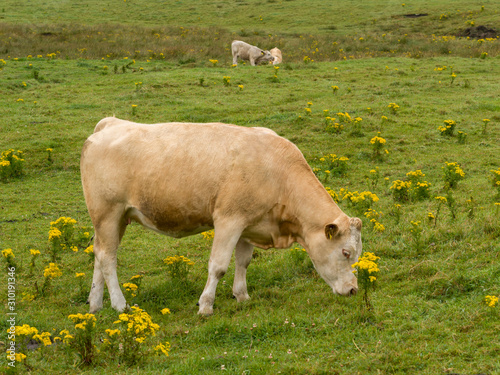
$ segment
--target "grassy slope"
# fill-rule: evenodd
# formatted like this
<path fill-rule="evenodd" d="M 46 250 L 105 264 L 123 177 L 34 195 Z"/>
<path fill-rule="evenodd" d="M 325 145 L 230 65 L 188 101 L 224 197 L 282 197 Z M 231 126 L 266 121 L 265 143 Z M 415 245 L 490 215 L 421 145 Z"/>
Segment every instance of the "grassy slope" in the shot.
<path fill-rule="evenodd" d="M 20 301 L 22 292 L 32 292 L 49 258 L 42 254 L 34 276 L 27 276 L 30 247 L 46 251 L 49 221 L 68 215 L 90 226 L 81 192 L 78 169 L 80 146 L 100 118 L 111 115 L 143 122 L 176 121 L 222 121 L 251 126 L 268 126 L 297 144 L 313 166 L 322 154 L 333 153 L 350 157 L 349 177 L 332 179 L 326 184 L 334 189 L 371 190 L 382 199 L 373 207 L 385 214 L 380 220 L 387 230 L 376 235 L 365 220 L 364 249 L 382 256 L 378 290 L 373 294 L 374 315 L 368 320 L 360 314 L 361 298 L 336 298 L 307 262 L 297 266 L 286 251 L 258 251 L 247 276 L 252 300 L 240 305 L 231 299 L 232 268 L 218 287 L 215 316 L 208 319 L 197 318 L 195 303 L 204 285 L 210 244 L 199 236 L 176 241 L 130 226 L 119 254 L 120 282 L 139 272 L 145 272 L 142 295 L 134 301 L 151 313 L 162 327 L 159 337 L 173 343 L 170 359 L 149 359 L 141 368 L 141 373 L 211 373 L 224 367 L 235 373 L 353 373 L 498 373 L 498 309 L 490 311 L 483 304 L 484 295 L 499 295 L 499 226 L 488 172 L 499 167 L 499 86 L 493 72 L 499 70 L 499 58 L 468 59 L 449 56 L 425 59 L 383 58 L 308 64 L 292 63 L 280 67 L 278 84 L 271 81 L 274 67 L 180 66 L 172 62 L 135 62 L 142 70 L 113 73 L 113 64 L 124 65 L 123 60 L 111 61 L 81 60 L 9 59 L 0 74 L 1 151 L 10 147 L 24 150 L 26 177 L 1 184 L 0 248 L 13 248 L 19 264 L 19 321 L 47 331 L 71 328 L 67 314 L 87 311 L 72 272 L 86 272 L 86 285 L 90 283 L 91 268 L 85 253 L 65 254 L 61 263 L 63 278 L 55 281 L 52 296 L 30 302 Z M 427 212 L 437 210 L 434 200 L 404 205 L 400 221 L 390 214 L 394 203 L 383 180 L 373 189 L 365 180 L 375 166 L 390 181 L 403 178 L 410 170 L 423 169 L 434 195 L 443 195 L 441 169 L 445 161 L 460 161 L 467 175 L 455 193 L 459 215 L 453 222 L 444 207 L 436 229 L 424 224 L 423 247 L 415 249 L 410 233 L 410 220 L 426 220 Z M 339 137 L 324 133 L 323 109 L 362 117 L 362 137 L 353 137 L 347 128 Z M 197 261 L 187 283 L 180 286 L 166 278 L 161 259 L 176 252 Z M 70 371 L 72 360 L 61 360 L 61 348 L 49 349 L 43 359 L 34 353 L 29 358 L 36 372 L 64 373 Z M 466 145 L 440 136 L 437 127 L 449 118 L 456 120 L 458 129 L 469 133 Z M 369 141 L 380 130 L 391 153 L 384 162 L 372 161 Z M 6 1 L 6 21 L 37 21 L 23 7 L 12 14 Z M 108 306 L 99 316 L 100 329 L 110 328 L 117 315 Z M 59 12 L 66 21 L 73 12 L 66 3 L 43 17 L 45 23 Z M 101 362 L 95 372 L 121 372 L 113 362 Z M 465 200 L 474 197 L 477 217 L 468 220 Z M 91 7 L 84 15 L 98 23 L 103 14 Z M 450 70 L 434 71 L 437 66 L 452 66 L 457 77 L 451 85 Z M 54 148 L 54 164 L 46 163 L 46 147 Z M 401 107 L 396 115 L 391 114 L 386 105 L 396 101 Z M 492 119 L 486 135 L 482 134 L 482 118 Z M 288 31 L 310 31 L 298 21 Z M 158 313 L 163 306 L 171 308 L 173 315 L 165 317 Z M 342 208 L 351 215 L 363 215 L 342 203 Z M 312 101 L 312 116 L 306 117 L 304 107 Z M 222 85 L 222 76 L 231 76 L 231 87 Z M 293 2 L 261 4 L 268 9 Z M 389 122 L 380 129 L 380 116 L 389 116 Z M 39 80 L 33 79 L 33 68 L 40 70 Z M 137 116 L 131 114 L 131 104 L 137 104 Z M 339 91 L 333 96 L 331 85 L 339 85 Z M 339 20 L 339 31 L 350 27 Z M 379 16 L 365 10 L 366 19 Z M 422 12 L 421 8 L 412 8 L 407 12 Z M 436 1 L 435 10 L 444 12 Z"/>

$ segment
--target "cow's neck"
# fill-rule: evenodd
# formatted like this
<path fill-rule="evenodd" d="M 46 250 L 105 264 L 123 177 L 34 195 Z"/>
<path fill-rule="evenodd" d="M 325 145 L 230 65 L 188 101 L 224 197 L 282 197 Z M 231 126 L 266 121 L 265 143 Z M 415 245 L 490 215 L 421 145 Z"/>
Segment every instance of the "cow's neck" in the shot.
<path fill-rule="evenodd" d="M 290 214 L 295 217 L 296 225 L 295 225 L 297 241 L 303 245 L 307 245 L 307 240 L 308 234 L 315 232 L 319 230 L 323 231 L 325 226 L 331 223 L 343 213 L 319 181 L 311 171 L 306 177 L 300 181 L 290 184 L 289 201 Z"/>

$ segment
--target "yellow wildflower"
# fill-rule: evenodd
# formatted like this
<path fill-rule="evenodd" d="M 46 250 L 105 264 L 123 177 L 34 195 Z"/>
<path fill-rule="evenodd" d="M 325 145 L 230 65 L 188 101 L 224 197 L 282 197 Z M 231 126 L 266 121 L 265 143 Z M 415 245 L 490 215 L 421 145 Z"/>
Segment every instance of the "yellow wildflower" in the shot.
<path fill-rule="evenodd" d="M 52 279 L 58 277 L 62 276 L 62 272 L 55 263 L 50 263 L 48 267 L 45 268 L 44 273 L 44 277 Z"/>

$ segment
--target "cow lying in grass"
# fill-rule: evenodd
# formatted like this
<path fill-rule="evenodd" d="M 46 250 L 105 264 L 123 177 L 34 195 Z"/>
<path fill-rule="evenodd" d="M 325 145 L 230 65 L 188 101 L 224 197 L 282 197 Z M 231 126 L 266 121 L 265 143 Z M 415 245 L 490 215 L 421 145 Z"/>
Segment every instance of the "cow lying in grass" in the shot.
<path fill-rule="evenodd" d="M 282 54 L 280 50 L 276 47 L 272 49 L 271 48 L 270 53 L 273 57 L 272 64 L 275 65 L 282 63 Z"/>
<path fill-rule="evenodd" d="M 361 235 L 361 219 L 349 217 L 341 211 L 315 176 L 302 154 L 294 144 L 266 128 L 249 128 L 219 123 L 169 123 L 150 125 L 140 124 L 114 118 L 105 118 L 98 123 L 93 134 L 84 143 L 81 159 L 81 175 L 85 199 L 95 232 L 94 252 L 95 262 L 92 286 L 89 298 L 90 312 L 95 312 L 102 308 L 104 283 L 108 286 L 112 307 L 121 312 L 128 306 L 119 285 L 117 274 L 117 249 L 129 222 L 135 221 L 152 230 L 177 238 L 191 235 L 214 228 L 215 232 L 208 268 L 208 280 L 199 300 L 199 314 L 209 315 L 213 313 L 216 286 L 227 270 L 234 250 L 236 263 L 233 293 L 238 301 L 248 300 L 246 273 L 255 246 L 262 248 L 288 248 L 296 241 L 306 249 L 316 269 L 336 294 L 351 295 L 357 292 L 357 281 L 350 266 L 356 262 L 362 250 Z"/>

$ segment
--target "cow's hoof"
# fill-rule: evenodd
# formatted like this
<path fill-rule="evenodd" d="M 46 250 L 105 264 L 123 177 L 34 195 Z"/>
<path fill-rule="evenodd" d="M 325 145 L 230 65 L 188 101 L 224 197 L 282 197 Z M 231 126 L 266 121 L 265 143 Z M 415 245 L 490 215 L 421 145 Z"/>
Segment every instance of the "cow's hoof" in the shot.
<path fill-rule="evenodd" d="M 233 294 L 234 299 L 235 297 L 237 301 L 238 302 L 242 302 L 250 299 L 250 296 L 246 293 L 244 294 L 235 295 Z"/>
<path fill-rule="evenodd" d="M 203 308 L 201 306 L 198 312 L 198 314 L 207 317 L 213 315 L 213 307 L 208 307 L 208 306 Z"/>

